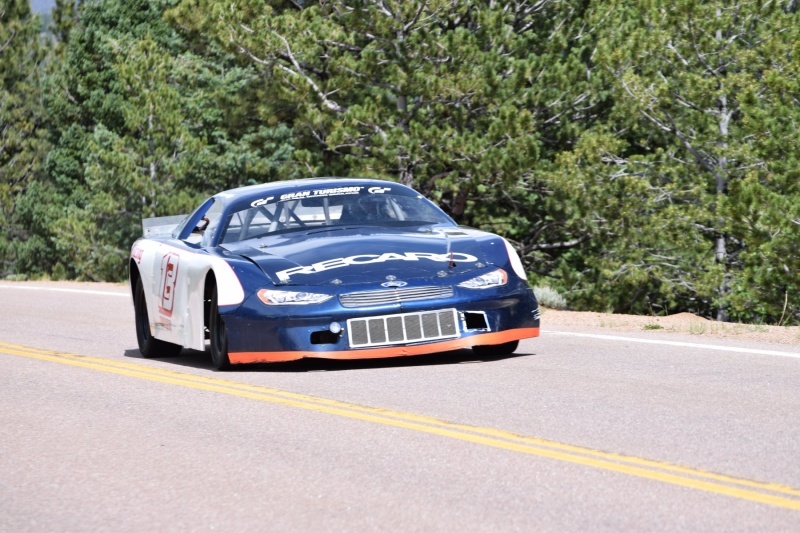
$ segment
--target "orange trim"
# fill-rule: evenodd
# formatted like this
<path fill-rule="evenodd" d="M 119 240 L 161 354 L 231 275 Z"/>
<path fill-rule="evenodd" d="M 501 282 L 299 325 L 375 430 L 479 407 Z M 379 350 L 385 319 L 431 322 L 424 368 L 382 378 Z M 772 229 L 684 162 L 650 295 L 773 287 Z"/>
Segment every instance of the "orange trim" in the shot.
<path fill-rule="evenodd" d="M 382 348 L 361 349 L 338 351 L 318 351 L 246 352 L 235 352 L 229 353 L 229 359 L 232 364 L 268 362 L 281 362 L 301 359 L 306 357 L 313 358 L 340 359 L 338 360 L 380 358 L 418 355 L 448 351 L 471 347 L 477 345 L 495 345 L 539 336 L 539 327 L 535 328 L 523 328 L 499 332 L 481 334 L 440 342 L 426 344 L 406 346 L 390 346 Z"/>

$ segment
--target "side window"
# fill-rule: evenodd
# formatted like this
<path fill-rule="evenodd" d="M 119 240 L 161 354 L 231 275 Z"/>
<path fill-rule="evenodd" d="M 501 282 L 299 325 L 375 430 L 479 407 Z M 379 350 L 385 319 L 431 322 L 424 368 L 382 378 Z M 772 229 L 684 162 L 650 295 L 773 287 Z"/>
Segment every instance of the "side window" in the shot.
<path fill-rule="evenodd" d="M 212 200 L 212 202 L 190 233 L 185 239 L 186 242 L 194 245 L 207 244 L 208 236 L 212 235 L 214 229 L 219 224 L 222 211 L 222 203 L 217 200 Z"/>
<path fill-rule="evenodd" d="M 205 223 L 207 220 L 206 228 L 202 232 L 202 242 L 204 245 L 208 245 L 210 236 L 216 233 L 216 231 L 221 222 L 221 219 L 223 207 L 222 202 L 215 200 L 206 213 L 202 222 Z"/>

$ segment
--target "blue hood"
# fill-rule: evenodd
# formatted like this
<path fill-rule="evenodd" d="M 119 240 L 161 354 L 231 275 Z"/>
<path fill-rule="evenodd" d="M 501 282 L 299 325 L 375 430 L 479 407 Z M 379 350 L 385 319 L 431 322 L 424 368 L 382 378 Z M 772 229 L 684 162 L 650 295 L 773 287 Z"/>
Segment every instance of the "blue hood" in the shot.
<path fill-rule="evenodd" d="M 406 281 L 467 273 L 490 264 L 504 264 L 508 259 L 498 255 L 501 251 L 505 256 L 505 249 L 499 237 L 476 230 L 461 228 L 422 230 L 417 228 L 347 227 L 297 233 L 297 232 L 223 245 L 226 250 L 246 258 L 258 265 L 274 285 L 315 285 L 367 283 L 386 280 L 386 276 L 395 276 L 397 280 Z"/>

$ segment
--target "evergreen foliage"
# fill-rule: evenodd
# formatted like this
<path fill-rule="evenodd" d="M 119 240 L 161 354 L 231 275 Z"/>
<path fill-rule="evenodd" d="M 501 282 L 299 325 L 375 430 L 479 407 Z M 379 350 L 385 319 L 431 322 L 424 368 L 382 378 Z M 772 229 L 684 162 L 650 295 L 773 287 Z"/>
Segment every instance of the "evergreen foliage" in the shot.
<path fill-rule="evenodd" d="M 643 313 L 688 311 L 717 319 L 800 324 L 800 160 L 800 79 L 800 24 L 797 1 L 529 0 L 412 0 L 57 0 L 51 30 L 57 46 L 46 46 L 24 0 L 7 0 L 0 15 L 0 125 L 3 129 L 0 148 L 0 256 L 3 273 L 118 281 L 126 276 L 125 259 L 144 217 L 184 213 L 205 195 L 233 186 L 299 176 L 348 175 L 388 178 L 411 185 L 433 199 L 460 222 L 503 234 L 517 246 L 535 285 L 551 287 L 574 309 Z"/>
<path fill-rule="evenodd" d="M 672 233 L 672 238 L 630 244 L 645 252 L 636 262 L 626 260 L 617 268 L 634 268 L 648 278 L 655 270 L 657 283 L 668 282 L 670 291 L 698 304 L 698 310 L 721 320 L 734 319 L 777 321 L 787 294 L 798 294 L 797 276 L 787 268 L 792 256 L 774 252 L 798 235 L 797 226 L 774 210 L 781 205 L 797 205 L 796 181 L 779 169 L 796 140 L 798 82 L 797 67 L 798 18 L 788 4 L 741 1 L 733 3 L 680 0 L 671 3 L 631 2 L 609 3 L 616 18 L 606 19 L 612 27 L 625 27 L 625 32 L 605 31 L 597 54 L 618 81 L 612 90 L 619 109 L 633 118 L 626 148 L 614 154 L 613 163 L 620 173 L 643 179 L 652 190 L 654 227 L 647 223 L 649 216 L 639 218 L 640 227 L 647 232 Z M 745 208 L 754 194 L 762 199 L 755 210 Z M 765 236 L 765 231 L 783 241 L 777 248 Z M 797 297 L 787 311 L 797 317 Z"/>
<path fill-rule="evenodd" d="M 5 0 L 0 6 L 0 276 L 14 272 L 21 249 L 36 248 L 37 244 L 20 218 L 19 202 L 26 190 L 39 175 L 47 150 L 44 125 L 45 121 L 41 98 L 41 69 L 46 48 L 40 41 L 41 22 L 38 16 L 32 16 L 27 0 Z"/>
<path fill-rule="evenodd" d="M 277 178 L 290 171 L 290 165 L 280 165 L 291 155 L 290 130 L 285 124 L 267 124 L 251 111 L 263 106 L 258 77 L 249 65 L 242 65 L 213 45 L 207 46 L 202 56 L 193 51 L 193 44 L 163 17 L 169 1 L 131 0 L 101 0 L 79 4 L 80 9 L 70 8 L 80 21 L 68 30 L 69 38 L 59 69 L 48 79 L 47 106 L 52 121 L 53 148 L 47 159 L 47 178 L 25 198 L 29 223 L 38 227 L 37 235 L 49 245 L 50 254 L 36 259 L 49 270 L 56 268 L 66 276 L 92 280 L 122 280 L 126 274 L 126 261 L 132 241 L 141 233 L 141 218 L 190 212 L 204 196 L 225 188 Z"/>

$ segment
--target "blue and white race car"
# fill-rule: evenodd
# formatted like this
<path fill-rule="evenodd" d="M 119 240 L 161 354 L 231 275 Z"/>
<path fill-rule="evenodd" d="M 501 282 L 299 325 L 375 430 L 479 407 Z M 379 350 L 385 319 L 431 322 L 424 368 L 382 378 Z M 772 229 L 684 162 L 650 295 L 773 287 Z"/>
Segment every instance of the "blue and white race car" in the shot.
<path fill-rule="evenodd" d="M 205 201 L 191 215 L 143 220 L 145 236 L 133 243 L 129 265 L 138 343 L 143 357 L 175 356 L 183 348 L 205 350 L 207 339 L 214 368 L 224 369 L 232 364 L 287 361 L 308 357 L 339 359 L 380 358 L 434 353 L 463 348 L 499 355 L 513 353 L 520 340 L 539 335 L 539 309 L 518 255 L 506 240 L 493 234 L 461 226 L 416 191 L 393 182 L 366 179 L 317 178 L 244 187 L 219 193 Z"/>

